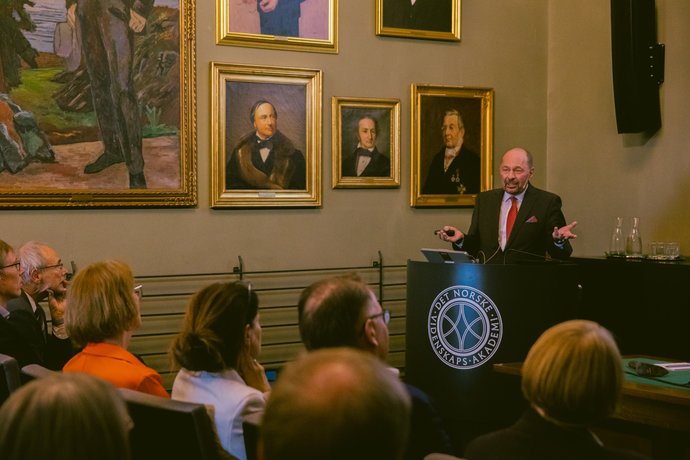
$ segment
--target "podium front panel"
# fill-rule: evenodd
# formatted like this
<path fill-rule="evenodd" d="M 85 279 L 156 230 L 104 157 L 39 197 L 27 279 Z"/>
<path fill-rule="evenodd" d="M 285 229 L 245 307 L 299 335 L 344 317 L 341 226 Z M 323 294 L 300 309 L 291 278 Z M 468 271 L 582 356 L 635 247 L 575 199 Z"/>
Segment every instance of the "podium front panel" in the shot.
<path fill-rule="evenodd" d="M 431 395 L 444 421 L 465 427 L 506 426 L 518 417 L 524 406 L 517 377 L 494 374 L 492 363 L 523 361 L 530 347 L 544 330 L 555 324 L 575 317 L 578 305 L 577 266 L 565 263 L 546 263 L 535 265 L 444 264 L 408 261 L 407 288 L 406 359 L 406 380 Z"/>

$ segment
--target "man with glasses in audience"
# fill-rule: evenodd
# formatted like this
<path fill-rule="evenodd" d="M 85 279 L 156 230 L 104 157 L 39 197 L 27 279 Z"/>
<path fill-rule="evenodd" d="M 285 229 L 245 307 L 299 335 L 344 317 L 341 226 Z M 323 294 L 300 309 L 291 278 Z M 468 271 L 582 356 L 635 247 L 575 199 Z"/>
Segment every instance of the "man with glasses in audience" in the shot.
<path fill-rule="evenodd" d="M 38 344 L 40 338 L 36 329 L 33 315 L 25 311 L 21 311 L 11 315 L 7 308 L 9 300 L 19 297 L 21 293 L 23 267 L 11 246 L 0 239 L 0 353 L 11 356 L 17 360 L 19 366 L 35 363 L 40 363 Z"/>
<path fill-rule="evenodd" d="M 11 315 L 18 310 L 22 310 L 32 314 L 39 339 L 38 347 L 41 364 L 51 369 L 59 370 L 74 354 L 69 338 L 65 330 L 63 317 L 65 309 L 67 286 L 67 273 L 57 252 L 47 244 L 35 241 L 30 241 L 18 248 L 18 258 L 22 268 L 22 290 L 20 296 L 8 302 L 7 308 Z M 39 303 L 46 300 L 50 311 L 51 321 L 50 330 L 44 309 Z"/>
<path fill-rule="evenodd" d="M 352 347 L 368 352 L 385 362 L 389 351 L 389 337 L 388 324 L 390 320 L 390 311 L 382 308 L 373 292 L 365 282 L 355 276 L 338 276 L 319 281 L 306 288 L 301 294 L 298 305 L 299 327 L 302 340 L 309 351 L 326 348 L 341 347 Z M 420 390 L 407 384 L 405 386 L 412 400 L 411 424 L 405 459 L 421 459 L 429 453 L 454 453 L 448 437 L 443 427 L 440 418 L 431 404 L 429 397 Z M 391 372 L 399 373 L 397 369 L 390 368 Z"/>

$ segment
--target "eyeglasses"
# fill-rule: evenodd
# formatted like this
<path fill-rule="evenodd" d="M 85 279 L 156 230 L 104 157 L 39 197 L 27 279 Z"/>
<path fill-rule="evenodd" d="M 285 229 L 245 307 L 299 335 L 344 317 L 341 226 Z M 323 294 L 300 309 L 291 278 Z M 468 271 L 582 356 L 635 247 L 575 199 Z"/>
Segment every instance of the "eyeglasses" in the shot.
<path fill-rule="evenodd" d="M 390 310 L 386 309 L 382 309 L 380 313 L 370 316 L 366 318 L 367 320 L 372 319 L 374 319 L 378 317 L 382 317 L 385 324 L 386 325 L 390 324 L 389 323 L 391 318 L 391 314 Z"/>
<path fill-rule="evenodd" d="M 0 267 L 0 269 L 3 269 L 13 267 L 18 271 L 20 271 L 21 265 L 20 261 L 15 261 L 17 262 Z"/>
<path fill-rule="evenodd" d="M 244 280 L 239 280 L 236 284 L 243 286 L 247 289 L 247 303 L 251 305 L 252 291 L 252 284 L 250 281 Z"/>
<path fill-rule="evenodd" d="M 59 263 L 51 265 L 39 267 L 36 268 L 39 270 L 43 270 L 47 269 L 54 268 L 64 269 L 64 264 L 61 262 L 59 262 Z"/>
<path fill-rule="evenodd" d="M 141 300 L 143 296 L 143 285 L 141 284 L 139 284 L 135 286 L 133 290 L 138 299 Z"/>

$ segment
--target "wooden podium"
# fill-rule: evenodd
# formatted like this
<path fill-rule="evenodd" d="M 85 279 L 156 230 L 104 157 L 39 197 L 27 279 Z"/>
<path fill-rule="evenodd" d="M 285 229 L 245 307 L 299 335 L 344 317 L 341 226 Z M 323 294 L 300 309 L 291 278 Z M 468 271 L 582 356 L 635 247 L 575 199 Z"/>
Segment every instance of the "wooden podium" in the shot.
<path fill-rule="evenodd" d="M 555 262 L 526 265 L 449 264 L 407 261 L 406 381 L 428 393 L 432 398 L 458 450 L 462 451 L 466 442 L 479 434 L 507 426 L 519 417 L 524 407 L 518 381 L 492 371 L 493 363 L 523 361 L 530 347 L 544 330 L 556 323 L 576 317 L 579 295 L 576 265 Z"/>

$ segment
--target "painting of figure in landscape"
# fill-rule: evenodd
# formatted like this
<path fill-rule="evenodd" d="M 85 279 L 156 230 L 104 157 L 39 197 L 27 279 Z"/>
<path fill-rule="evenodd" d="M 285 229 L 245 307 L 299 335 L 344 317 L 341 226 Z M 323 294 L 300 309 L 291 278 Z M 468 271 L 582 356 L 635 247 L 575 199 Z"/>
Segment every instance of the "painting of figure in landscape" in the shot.
<path fill-rule="evenodd" d="M 181 49 L 179 0 L 139 0 L 135 2 L 116 0 L 7 0 L 0 3 L 0 202 L 4 192 L 58 190 L 86 191 L 98 193 L 112 191 L 169 191 L 184 188 L 186 158 L 181 143 L 182 115 L 187 107 L 181 103 L 184 88 L 180 84 L 185 52 Z"/>

